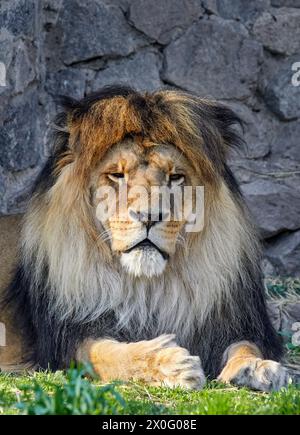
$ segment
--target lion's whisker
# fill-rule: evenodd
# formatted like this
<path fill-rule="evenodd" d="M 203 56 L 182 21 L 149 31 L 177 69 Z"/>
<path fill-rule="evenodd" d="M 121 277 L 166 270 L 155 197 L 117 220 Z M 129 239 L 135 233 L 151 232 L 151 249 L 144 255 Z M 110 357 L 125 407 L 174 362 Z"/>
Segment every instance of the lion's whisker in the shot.
<path fill-rule="evenodd" d="M 99 234 L 98 239 L 104 242 L 110 241 L 112 239 L 109 228 L 108 230 L 105 230 Z"/>

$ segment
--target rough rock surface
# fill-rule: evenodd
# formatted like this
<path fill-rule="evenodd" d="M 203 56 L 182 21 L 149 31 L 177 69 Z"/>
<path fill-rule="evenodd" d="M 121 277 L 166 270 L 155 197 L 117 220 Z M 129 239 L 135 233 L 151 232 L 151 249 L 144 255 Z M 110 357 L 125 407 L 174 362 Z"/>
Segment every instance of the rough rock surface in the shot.
<path fill-rule="evenodd" d="M 270 298 L 268 302 L 268 307 L 269 315 L 273 324 L 276 329 L 282 333 L 284 341 L 289 341 L 291 336 L 295 331 L 292 326 L 300 321 L 300 304 L 299 300 L 298 295 L 293 296 L 293 297 L 273 299 Z"/>
<path fill-rule="evenodd" d="M 275 7 L 284 7 L 282 6 L 289 7 L 296 7 L 300 8 L 300 0 L 271 0 L 271 5 Z"/>
<path fill-rule="evenodd" d="M 201 6 L 201 2 L 197 0 L 183 0 L 179 2 L 172 0 L 133 0 L 130 4 L 130 13 L 129 17 L 134 26 L 153 39 L 162 44 L 167 44 L 180 35 L 188 27 L 195 21 L 203 15 L 203 10 Z"/>
<path fill-rule="evenodd" d="M 194 24 L 180 37 L 171 43 L 165 50 L 166 67 L 164 73 L 164 78 L 167 82 L 204 96 L 228 99 L 241 99 L 249 96 L 257 81 L 260 63 L 262 58 L 262 46 L 257 42 L 249 37 L 248 33 L 244 26 L 237 22 L 230 20 L 224 20 L 218 17 L 212 17 L 208 19 L 203 19 Z"/>
<path fill-rule="evenodd" d="M 162 67 L 162 62 L 160 54 L 151 49 L 147 49 L 137 53 L 125 60 L 123 59 L 112 62 L 105 68 L 97 73 L 95 79 L 92 83 L 92 90 L 98 89 L 104 86 L 119 83 L 125 84 L 130 86 L 133 84 L 137 89 L 142 91 L 149 90 L 154 90 L 164 86 L 160 78 L 160 71 Z"/>
<path fill-rule="evenodd" d="M 33 181 L 41 167 L 49 150 L 49 125 L 57 108 L 52 98 L 59 93 L 79 98 L 103 85 L 120 82 L 133 85 L 142 90 L 152 90 L 158 87 L 168 87 L 191 91 L 203 97 L 213 97 L 228 104 L 246 121 L 245 136 L 248 148 L 230 157 L 230 164 L 240 184 L 266 245 L 264 267 L 267 274 L 300 275 L 300 80 L 294 80 L 298 70 L 292 67 L 300 61 L 300 0 L 294 0 L 183 0 L 40 0 L 0 0 L 0 75 L 4 65 L 6 74 L 4 87 L 0 76 L 0 215 L 23 211 Z"/>
<path fill-rule="evenodd" d="M 257 15 L 268 9 L 269 5 L 269 0 L 253 0 L 249 1 L 239 0 L 214 0 L 216 5 L 216 10 L 223 18 L 230 19 L 240 20 L 246 22 L 254 20 Z"/>
<path fill-rule="evenodd" d="M 275 268 L 277 273 L 285 276 L 289 274 L 294 275 L 299 274 L 300 254 L 300 231 L 284 234 L 277 238 L 274 242 L 272 241 L 267 244 L 266 254 L 266 258 L 273 264 Z M 288 268 L 286 266 L 288 263 Z"/>
<path fill-rule="evenodd" d="M 257 178 L 257 180 L 242 185 L 242 191 L 255 218 L 261 230 L 263 237 L 271 237 L 287 230 L 297 230 L 300 219 L 300 210 L 299 206 L 300 198 L 300 190 L 296 189 L 300 181 L 300 176 L 292 186 L 288 185 L 282 180 L 274 180 Z"/>
<path fill-rule="evenodd" d="M 61 59 L 64 63 L 69 64 L 80 62 L 103 56 L 108 57 L 125 56 L 133 52 L 139 47 L 146 44 L 147 41 L 130 27 L 121 10 L 117 7 L 100 1 L 88 0 L 83 2 L 78 0 L 64 0 L 58 18 L 55 30 L 61 37 L 61 41 L 59 42 Z"/>
<path fill-rule="evenodd" d="M 253 33 L 256 38 L 263 43 L 264 47 L 272 52 L 280 54 L 291 55 L 300 51 L 300 10 L 295 8 L 281 8 L 264 12 L 258 17 L 253 26 Z"/>
<path fill-rule="evenodd" d="M 260 81 L 260 88 L 266 103 L 270 110 L 274 112 L 278 117 L 284 121 L 286 121 L 300 118 L 300 74 L 297 72 L 300 68 L 299 56 L 295 55 L 279 62 L 271 63 L 263 69 Z M 297 87 L 293 83 L 293 76 L 295 76 L 295 81 L 299 83 Z M 299 29 L 300 27 L 300 19 L 299 21 Z"/>

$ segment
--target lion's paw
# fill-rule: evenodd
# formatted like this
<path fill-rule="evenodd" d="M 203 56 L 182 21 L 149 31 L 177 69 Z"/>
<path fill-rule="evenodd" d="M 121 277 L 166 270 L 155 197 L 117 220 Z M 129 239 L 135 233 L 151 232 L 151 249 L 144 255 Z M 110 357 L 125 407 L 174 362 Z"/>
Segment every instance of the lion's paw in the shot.
<path fill-rule="evenodd" d="M 158 352 L 156 358 L 156 365 L 159 369 L 162 379 L 162 383 L 169 387 L 174 387 L 179 386 L 190 389 L 201 389 L 205 383 L 205 377 L 201 365 L 199 356 L 191 356 L 187 350 L 178 346 L 164 349 Z"/>
<path fill-rule="evenodd" d="M 290 375 L 287 369 L 279 363 L 271 360 L 265 360 L 258 358 L 248 358 L 240 365 L 234 358 L 229 361 L 221 373 L 218 379 L 226 383 L 231 383 L 240 386 L 245 386 L 249 388 L 266 392 L 276 391 L 283 387 L 288 385 L 292 380 Z"/>
<path fill-rule="evenodd" d="M 200 360 L 198 356 L 191 356 L 187 349 L 180 347 L 176 344 L 174 335 L 163 335 L 155 339 L 131 344 L 131 346 L 136 346 L 136 351 L 138 351 L 139 359 L 143 368 L 143 373 L 141 378 L 153 385 L 165 385 L 172 388 L 179 386 L 190 389 L 199 389 L 203 387 L 205 383 L 205 377 L 201 365 Z"/>

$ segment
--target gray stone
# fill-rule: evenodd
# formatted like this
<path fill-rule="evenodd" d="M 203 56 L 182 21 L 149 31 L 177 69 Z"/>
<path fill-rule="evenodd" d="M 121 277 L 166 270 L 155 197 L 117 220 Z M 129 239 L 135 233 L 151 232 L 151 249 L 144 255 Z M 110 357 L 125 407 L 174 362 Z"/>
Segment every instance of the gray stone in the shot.
<path fill-rule="evenodd" d="M 281 312 L 280 308 L 276 302 L 268 300 L 267 303 L 267 307 L 269 316 L 272 323 L 274 327 L 277 331 L 280 331 L 281 329 Z"/>
<path fill-rule="evenodd" d="M 188 27 L 201 16 L 203 15 L 203 9 L 199 0 L 132 0 L 130 4 L 130 13 L 129 18 L 135 27 L 153 39 L 162 44 L 168 44 L 171 40 L 176 38 Z"/>
<path fill-rule="evenodd" d="M 287 159 L 287 164 L 286 166 L 291 168 L 292 164 L 298 162 L 298 170 L 300 170 L 300 121 L 293 121 L 286 123 L 281 123 L 277 129 L 273 140 L 271 144 L 272 156 L 273 159 Z"/>
<path fill-rule="evenodd" d="M 32 190 L 32 186 L 34 181 L 37 177 L 40 170 L 41 170 L 41 166 L 39 165 L 32 168 L 26 170 L 13 173 L 8 173 L 5 179 L 4 185 L 5 187 L 5 194 L 0 202 L 0 214 L 12 214 L 21 213 L 25 211 L 28 203 L 29 196 Z"/>
<path fill-rule="evenodd" d="M 31 44 L 25 43 L 20 39 L 15 45 L 13 60 L 10 68 L 8 71 L 8 75 L 11 80 L 12 92 L 14 94 L 23 93 L 26 89 L 37 77 L 36 70 L 35 72 L 36 53 L 34 49 Z"/>
<path fill-rule="evenodd" d="M 101 1 L 109 5 L 114 5 L 119 7 L 124 11 L 126 12 L 128 10 L 132 0 L 103 0 Z"/>
<path fill-rule="evenodd" d="M 290 341 L 290 338 L 294 331 L 292 329 L 293 324 L 300 321 L 300 304 L 299 299 L 296 295 L 294 298 L 290 296 L 285 299 L 281 298 L 268 300 L 268 312 L 271 320 L 276 330 L 282 332 L 284 341 L 286 342 Z"/>
<path fill-rule="evenodd" d="M 55 26 L 58 20 L 58 17 L 61 12 L 61 10 L 63 6 L 63 0 L 43 0 L 42 5 L 43 22 L 44 28 L 46 32 L 52 29 L 53 24 Z"/>
<path fill-rule="evenodd" d="M 287 306 L 286 311 L 290 320 L 291 320 L 291 324 L 295 323 L 300 321 L 300 295 L 297 302 L 293 303 L 288 303 Z M 298 274 L 300 277 L 299 270 L 299 263 L 298 266 Z"/>
<path fill-rule="evenodd" d="M 271 0 L 271 5 L 277 7 L 300 7 L 300 0 Z"/>
<path fill-rule="evenodd" d="M 264 258 L 263 259 L 261 263 L 262 270 L 264 275 L 264 277 L 271 277 L 275 275 L 276 275 L 276 271 L 274 267 L 270 261 L 268 259 Z"/>
<path fill-rule="evenodd" d="M 268 9 L 270 5 L 270 0 L 253 0 L 249 1 L 241 0 L 216 0 L 218 13 L 223 17 L 227 19 L 233 19 L 245 21 L 252 20 L 260 13 Z"/>
<path fill-rule="evenodd" d="M 139 90 L 143 91 L 145 90 L 152 91 L 162 87 L 162 84 L 159 73 L 161 66 L 161 61 L 159 55 L 153 50 L 145 50 L 136 54 L 129 59 L 126 59 L 109 63 L 108 67 L 97 74 L 96 78 L 92 84 L 92 90 L 96 90 L 104 86 L 119 83 L 132 86 Z"/>
<path fill-rule="evenodd" d="M 262 89 L 263 96 L 268 107 L 280 118 L 284 120 L 292 120 L 300 117 L 300 86 L 294 86 L 292 80 L 294 72 L 292 69 L 292 65 L 296 62 L 297 57 L 293 57 L 282 63 L 279 69 L 268 73 L 264 80 L 264 86 Z"/>
<path fill-rule="evenodd" d="M 47 92 L 53 96 L 66 95 L 77 99 L 81 99 L 85 94 L 86 86 L 88 80 L 92 80 L 94 76 L 94 72 L 84 69 L 69 68 L 61 71 L 56 72 L 47 74 L 46 79 L 45 88 Z"/>
<path fill-rule="evenodd" d="M 0 131 L 0 141 L 1 145 L 0 152 L 0 164 L 4 169 L 12 171 L 18 171 L 26 169 L 37 164 L 39 157 L 39 142 L 36 136 L 36 120 L 38 111 L 36 94 L 29 93 L 26 97 L 23 95 L 21 100 L 11 102 L 6 108 L 2 115 L 2 123 Z"/>
<path fill-rule="evenodd" d="M 20 0 L 10 1 L 1 0 L 0 19 L 0 29 L 5 28 L 15 36 L 20 36 L 33 37 L 35 32 L 35 22 L 36 2 L 33 0 Z"/>
<path fill-rule="evenodd" d="M 269 12 L 264 12 L 255 22 L 253 28 L 253 33 L 258 40 L 263 43 L 264 47 L 271 51 L 271 52 L 290 55 L 295 53 L 300 52 L 300 10 L 293 8 L 281 8 L 279 9 L 274 9 Z"/>
<path fill-rule="evenodd" d="M 218 9 L 217 0 L 203 0 L 202 3 L 204 9 L 206 13 L 210 14 L 214 14 L 218 15 Z"/>
<path fill-rule="evenodd" d="M 62 59 L 66 64 L 70 64 L 87 60 L 97 57 L 106 56 L 106 57 L 125 56 L 131 53 L 141 46 L 146 45 L 146 40 L 131 28 L 127 22 L 120 8 L 114 6 L 110 6 L 100 1 L 88 0 L 84 2 L 77 0 L 64 0 L 63 6 L 59 15 L 57 25 L 56 32 L 63 38 L 57 43 L 61 46 L 60 51 Z"/>
<path fill-rule="evenodd" d="M 203 96 L 228 99 L 232 98 L 241 99 L 250 95 L 251 89 L 255 87 L 260 67 L 262 48 L 260 44 L 248 37 L 248 33 L 242 25 L 234 21 L 227 21 L 213 16 L 209 19 L 203 19 L 189 28 L 183 36 L 173 42 L 165 49 L 166 61 L 164 79 L 170 83 Z"/>
<path fill-rule="evenodd" d="M 20 39 L 13 43 L 11 39 L 3 37 L 2 41 L 0 35 L 0 61 L 4 63 L 6 70 L 6 84 L 4 87 L 0 87 L 0 94 L 5 95 L 15 95 L 24 92 L 25 90 L 36 78 L 35 64 L 36 60 L 36 53 L 34 48 L 31 43 L 29 43 Z"/>
<path fill-rule="evenodd" d="M 63 108 L 59 105 L 58 105 L 54 98 L 48 94 L 41 92 L 39 95 L 39 101 L 41 105 L 39 116 L 37 120 L 37 127 L 36 129 L 39 136 L 39 147 L 40 157 L 38 165 L 43 161 L 45 161 L 51 153 L 53 149 L 53 124 L 55 121 L 57 115 Z"/>
<path fill-rule="evenodd" d="M 262 179 L 271 181 L 272 182 L 279 182 L 283 181 L 286 185 L 289 185 L 289 181 L 292 180 L 291 187 L 292 189 L 298 181 L 294 179 L 299 176 L 299 162 L 292 160 L 279 157 L 271 153 L 263 159 L 251 159 L 239 152 L 237 156 L 236 153 L 233 158 L 230 159 L 229 163 L 237 179 L 240 184 L 245 184 Z"/>
<path fill-rule="evenodd" d="M 300 189 L 298 188 L 300 184 L 300 176 L 296 177 L 290 179 L 291 185 L 287 184 L 284 180 L 270 179 L 262 179 L 258 178 L 254 181 L 242 185 L 241 188 L 253 216 L 260 230 L 263 237 L 270 237 L 287 230 L 297 230 L 300 226 Z"/>
<path fill-rule="evenodd" d="M 277 274 L 284 276 L 287 275 L 296 276 L 300 276 L 300 231 L 280 236 L 268 246 L 265 253 L 266 257 L 273 265 L 276 269 Z"/>

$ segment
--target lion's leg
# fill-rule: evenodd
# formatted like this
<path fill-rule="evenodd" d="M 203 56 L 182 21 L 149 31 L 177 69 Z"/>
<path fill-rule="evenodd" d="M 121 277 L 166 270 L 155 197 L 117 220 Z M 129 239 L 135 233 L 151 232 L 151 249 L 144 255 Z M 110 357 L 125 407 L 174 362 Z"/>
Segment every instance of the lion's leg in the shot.
<path fill-rule="evenodd" d="M 77 361 L 90 361 L 98 375 L 105 381 L 109 381 L 114 379 L 127 380 L 142 380 L 152 385 L 159 385 L 164 384 L 170 387 L 180 386 L 193 389 L 200 389 L 205 383 L 205 378 L 201 366 L 199 357 L 195 356 L 191 356 L 187 350 L 176 345 L 174 341 L 174 335 L 162 335 L 155 339 L 147 341 L 142 341 L 131 343 L 118 342 L 110 339 L 96 340 L 86 340 L 77 352 Z"/>
<path fill-rule="evenodd" d="M 225 352 L 224 359 L 225 366 L 218 378 L 220 381 L 227 383 L 232 383 L 241 386 L 246 386 L 253 389 L 264 391 L 278 390 L 289 383 L 289 374 L 286 368 L 279 363 L 271 360 L 264 360 L 262 354 L 255 344 L 245 341 L 232 344 Z"/>

